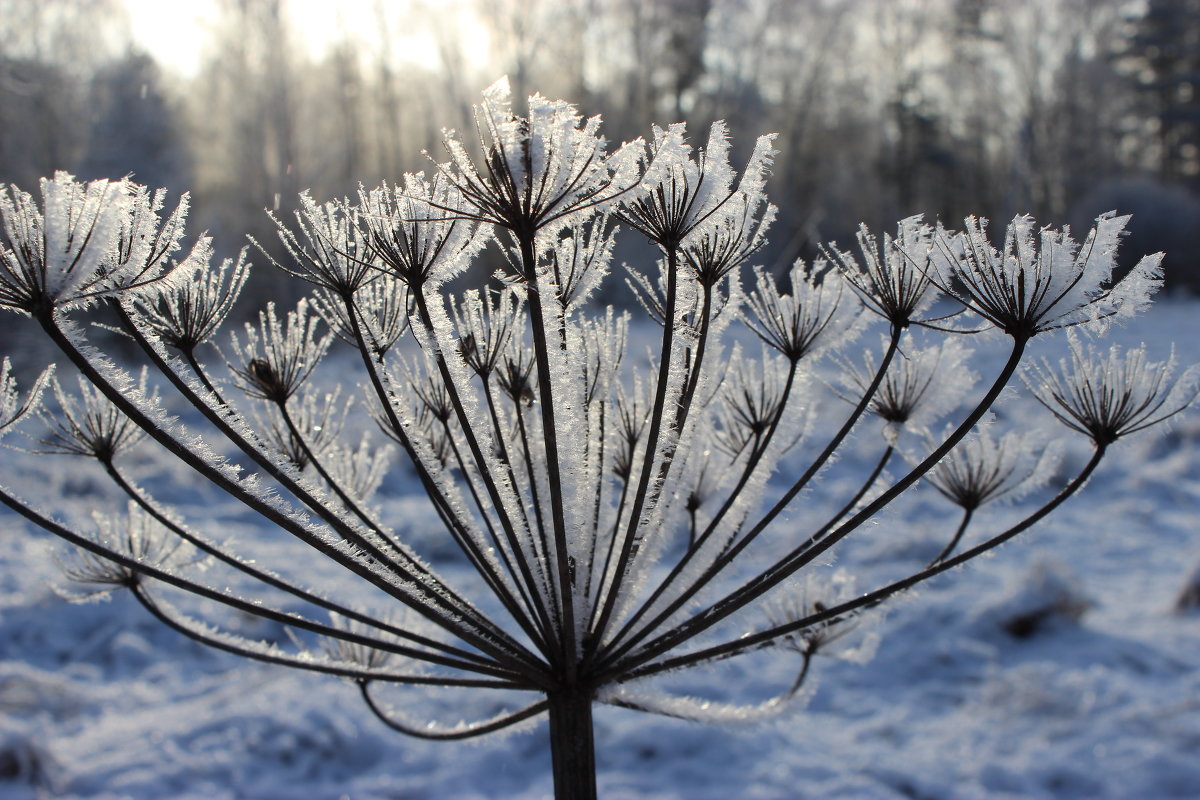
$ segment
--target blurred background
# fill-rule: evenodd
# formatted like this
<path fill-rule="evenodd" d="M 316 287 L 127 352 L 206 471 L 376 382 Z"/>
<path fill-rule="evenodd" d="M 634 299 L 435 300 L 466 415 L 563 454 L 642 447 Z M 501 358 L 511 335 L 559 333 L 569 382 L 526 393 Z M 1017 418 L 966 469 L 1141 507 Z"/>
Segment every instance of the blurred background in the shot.
<path fill-rule="evenodd" d="M 225 256 L 245 245 L 246 236 L 275 241 L 265 208 L 288 213 L 303 188 L 321 201 L 431 166 L 423 150 L 439 159 L 442 127 L 471 128 L 470 104 L 500 75 L 508 74 L 518 97 L 535 91 L 576 102 L 585 115 L 601 114 L 610 141 L 649 135 L 650 126 L 685 119 L 701 144 L 713 119 L 729 120 L 737 154 L 744 157 L 761 132 L 777 132 L 778 159 L 769 192 L 781 213 L 762 261 L 778 271 L 797 257 L 811 258 L 819 241 L 850 239 L 860 220 L 878 229 L 916 212 L 954 226 L 968 213 L 998 220 L 1029 212 L 1045 223 L 1082 225 L 1112 207 L 1135 215 L 1126 256 L 1165 249 L 1170 289 L 1200 291 L 1200 0 L 292 0 L 0 0 L 0 181 L 34 191 L 39 177 L 61 168 L 87 178 L 132 175 L 139 182 L 193 193 L 192 232 L 208 229 Z M 256 293 L 274 291 L 261 269 Z"/>

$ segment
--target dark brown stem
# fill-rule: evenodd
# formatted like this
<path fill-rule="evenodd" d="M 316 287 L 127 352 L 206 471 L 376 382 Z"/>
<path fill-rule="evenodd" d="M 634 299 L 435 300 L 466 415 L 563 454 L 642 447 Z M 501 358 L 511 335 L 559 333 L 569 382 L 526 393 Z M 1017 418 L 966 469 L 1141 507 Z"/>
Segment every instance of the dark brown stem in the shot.
<path fill-rule="evenodd" d="M 528 235 L 517 234 L 523 268 L 530 279 L 529 310 L 538 379 L 539 404 L 543 430 L 543 444 L 546 460 L 547 480 L 550 496 L 555 572 L 557 577 L 561 616 L 561 658 L 569 680 L 574 680 L 579 658 L 576 642 L 574 595 L 567 540 L 561 466 L 558 446 L 553 374 L 550 367 L 549 346 L 541 294 L 536 288 L 536 257 L 532 232 Z"/>
<path fill-rule="evenodd" d="M 891 487 L 824 538 L 801 546 L 727 596 L 703 609 L 687 621 L 657 638 L 629 659 L 637 664 L 644 663 L 704 631 L 755 600 L 822 554 L 885 507 L 931 469 L 970 432 L 1004 390 L 1017 367 L 1028 343 L 1028 339 L 1015 339 L 1009 359 L 989 390 L 974 409 L 938 448 Z"/>
<path fill-rule="evenodd" d="M 624 577 L 633 556 L 642 514 L 648 496 L 659 444 L 669 386 L 675 335 L 678 270 L 678 253 L 676 247 L 667 247 L 667 292 L 661 353 L 654 403 L 652 407 L 650 426 L 637 487 L 629 515 L 629 522 L 622 541 L 612 582 L 605 593 L 605 584 L 601 582 L 602 610 L 590 635 L 593 642 L 600 643 L 614 611 Z"/>
<path fill-rule="evenodd" d="M 1099 464 L 1105 452 L 1104 446 L 1097 446 L 1091 458 L 1079 475 L 1050 501 L 1019 523 L 973 547 L 910 576 L 841 604 L 833 606 L 794 622 L 681 656 L 633 669 L 618 679 L 623 681 L 727 658 L 772 645 L 780 638 L 851 613 L 877 605 L 894 595 L 983 554 L 1010 540 L 1043 519 L 1083 486 Z"/>
<path fill-rule="evenodd" d="M 596 770 L 592 713 L 592 698 L 590 693 L 576 689 L 552 692 L 549 696 L 549 721 L 555 800 L 596 800 Z"/>
<path fill-rule="evenodd" d="M 929 566 L 936 565 L 947 557 L 958 545 L 971 521 L 974 510 L 973 508 L 966 508 L 963 517 L 955 533 L 952 538 L 948 543 L 930 563 Z"/>

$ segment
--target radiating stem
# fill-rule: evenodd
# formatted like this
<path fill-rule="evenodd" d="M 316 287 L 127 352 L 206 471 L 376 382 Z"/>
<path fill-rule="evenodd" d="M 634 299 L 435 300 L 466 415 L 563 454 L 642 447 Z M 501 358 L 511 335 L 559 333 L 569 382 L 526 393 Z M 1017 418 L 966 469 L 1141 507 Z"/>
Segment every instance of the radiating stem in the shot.
<path fill-rule="evenodd" d="M 992 386 L 975 408 L 946 439 L 924 460 L 882 494 L 821 540 L 801 551 L 794 551 L 725 597 L 701 610 L 681 625 L 663 634 L 629 657 L 632 662 L 643 663 L 662 654 L 679 643 L 695 636 L 752 602 L 822 554 L 877 513 L 930 470 L 973 429 L 1006 387 L 1022 358 L 1028 339 L 1014 339 L 1012 353 Z"/>

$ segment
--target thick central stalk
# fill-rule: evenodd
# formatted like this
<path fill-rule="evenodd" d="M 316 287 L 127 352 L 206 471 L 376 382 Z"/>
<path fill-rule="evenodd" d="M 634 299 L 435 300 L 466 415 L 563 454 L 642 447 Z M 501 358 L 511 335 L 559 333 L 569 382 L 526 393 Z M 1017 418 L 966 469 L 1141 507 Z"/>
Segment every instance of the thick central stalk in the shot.
<path fill-rule="evenodd" d="M 592 699 L 589 693 L 576 689 L 549 694 L 549 726 L 555 795 L 556 800 L 594 800 L 597 796 L 592 710 Z"/>

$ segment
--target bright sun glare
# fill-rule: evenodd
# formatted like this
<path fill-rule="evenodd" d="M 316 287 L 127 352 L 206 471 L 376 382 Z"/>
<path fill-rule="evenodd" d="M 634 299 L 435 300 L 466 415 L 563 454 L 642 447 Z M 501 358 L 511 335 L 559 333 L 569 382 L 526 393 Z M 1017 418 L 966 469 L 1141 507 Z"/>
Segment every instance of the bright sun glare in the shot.
<path fill-rule="evenodd" d="M 220 12 L 216 0 L 124 0 L 129 12 L 134 38 L 164 67 L 186 78 L 198 73 L 206 56 Z M 409 23 L 417 13 L 413 3 L 400 0 L 285 0 L 285 8 L 294 25 L 301 46 L 312 58 L 319 58 L 350 32 L 362 31 L 365 39 L 376 38 L 380 12 Z M 465 59 L 472 65 L 482 65 L 488 59 L 489 39 L 487 31 L 465 3 L 451 2 L 439 6 L 440 23 L 453 25 Z M 438 43 L 431 27 L 413 28 L 406 24 L 395 28 L 406 32 L 393 36 L 390 49 L 398 60 L 431 67 L 440 62 Z"/>

